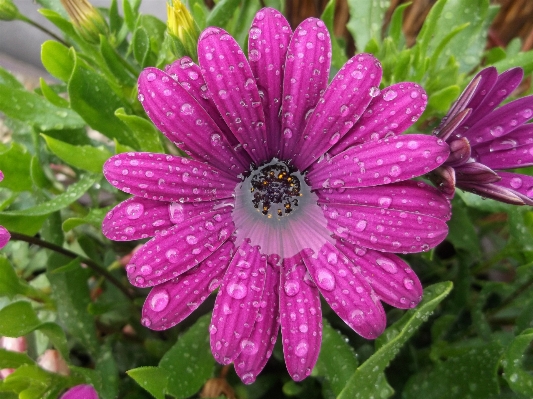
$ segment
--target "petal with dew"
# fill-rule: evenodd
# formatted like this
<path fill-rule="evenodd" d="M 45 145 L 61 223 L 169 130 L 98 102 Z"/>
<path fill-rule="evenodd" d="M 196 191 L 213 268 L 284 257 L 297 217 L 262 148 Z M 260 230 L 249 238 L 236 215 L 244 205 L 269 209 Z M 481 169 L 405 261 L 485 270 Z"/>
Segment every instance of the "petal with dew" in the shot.
<path fill-rule="evenodd" d="M 224 198 L 231 198 L 237 181 L 225 176 L 217 169 L 211 167 L 204 163 L 185 158 L 168 155 L 149 153 L 128 152 L 116 155 L 107 160 L 103 169 L 105 178 L 114 186 L 122 191 L 141 197 L 161 201 L 180 202 L 209 201 Z"/>
<path fill-rule="evenodd" d="M 338 236 L 344 238 L 356 245 L 381 251 L 411 253 L 426 251 L 434 247 L 444 240 L 448 232 L 448 228 L 444 220 L 421 214 L 367 206 L 340 204 L 322 204 L 330 229 Z"/>
<path fill-rule="evenodd" d="M 226 241 L 223 245 L 194 268 L 153 288 L 147 297 L 143 307 L 141 323 L 153 330 L 164 330 L 172 327 L 179 323 L 191 314 L 220 284 L 233 254 L 234 244 L 230 241 Z"/>
<path fill-rule="evenodd" d="M 319 291 L 309 276 L 302 258 L 300 254 L 284 260 L 281 273 L 280 290 L 280 313 L 282 340 L 285 363 L 290 376 L 294 381 L 300 381 L 309 376 L 315 364 L 319 354 L 322 336 L 322 320 Z"/>
<path fill-rule="evenodd" d="M 523 195 L 513 189 L 510 189 L 500 184 L 501 183 L 478 184 L 470 182 L 458 182 L 457 187 L 461 189 L 486 198 L 490 198 L 498 201 L 514 205 L 525 205 L 527 202 Z"/>
<path fill-rule="evenodd" d="M 371 140 L 376 140 L 402 133 L 415 122 L 416 122 L 425 109 L 427 102 L 427 96 L 422 87 L 415 83 L 409 82 L 401 82 L 388 87 L 381 91 L 378 96 L 374 97 L 365 111 L 345 136 L 345 137 L 328 151 L 333 156 L 345 150 L 351 146 L 357 144 Z"/>
<path fill-rule="evenodd" d="M 359 118 L 370 102 L 379 92 L 378 88 L 382 75 L 381 65 L 375 57 L 369 54 L 359 54 L 351 59 L 340 69 L 327 88 L 324 94 L 319 100 L 317 106 L 309 117 L 304 131 L 291 156 L 296 167 L 300 170 L 304 170 L 315 160 L 330 149 L 334 145 L 341 140 Z"/>
<path fill-rule="evenodd" d="M 449 147 L 443 141 L 432 136 L 414 134 L 406 136 L 397 136 L 376 141 L 367 142 L 350 148 L 332 158 L 323 157 L 311 167 L 307 177 L 313 189 L 327 188 L 372 187 L 410 179 L 429 172 L 442 164 L 447 158 L 449 154 Z"/>
<path fill-rule="evenodd" d="M 423 293 L 423 288 L 417 276 L 407 263 L 396 255 L 360 248 L 354 248 L 352 245 L 338 241 L 335 246 L 354 263 L 371 286 L 378 297 L 389 305 L 403 309 L 407 309 L 415 307 L 421 300 Z"/>
<path fill-rule="evenodd" d="M 266 146 L 267 136 L 265 125 L 265 118 L 256 82 L 247 59 L 236 41 L 226 31 L 216 28 L 207 28 L 200 37 L 198 45 L 199 61 L 204 78 L 211 93 L 212 99 L 229 128 L 255 163 L 260 164 L 268 159 L 268 151 Z"/>
<path fill-rule="evenodd" d="M 313 110 L 328 84 L 331 56 L 331 44 L 328 30 L 323 21 L 313 18 L 308 18 L 301 23 L 295 31 L 290 42 L 285 65 L 285 74 L 283 84 L 282 113 L 282 139 L 280 145 L 281 159 L 289 159 L 302 135 L 309 115 Z"/>
<path fill-rule="evenodd" d="M 224 135 L 216 124 L 203 108 L 186 89 L 164 72 L 156 68 L 145 68 L 139 78 L 139 92 L 143 97 L 142 105 L 153 122 L 174 144 L 198 161 L 207 162 L 222 171 L 232 176 L 236 176 L 248 168 L 250 162 L 248 157 L 235 151 L 227 141 Z"/>
<path fill-rule="evenodd" d="M 215 104 L 211 99 L 211 93 L 208 89 L 204 79 L 201 73 L 200 67 L 192 61 L 191 57 L 182 57 L 165 68 L 165 72 L 174 79 L 193 96 L 209 115 L 224 134 L 229 143 L 233 146 L 237 146 L 238 142 L 234 135 L 231 132 L 217 109 Z"/>
<path fill-rule="evenodd" d="M 280 278 L 279 271 L 279 267 L 268 264 L 267 269 L 264 293 L 258 312 L 252 332 L 251 336 L 247 339 L 241 341 L 241 352 L 234 361 L 236 373 L 246 385 L 254 382 L 257 376 L 265 366 L 272 353 L 277 337 L 280 323 L 279 316 L 279 294 L 278 296 Z"/>
<path fill-rule="evenodd" d="M 99 399 L 98 395 L 95 389 L 91 385 L 81 384 L 83 385 L 78 385 L 71 388 L 61 396 L 61 399 Z"/>
<path fill-rule="evenodd" d="M 419 213 L 441 219 L 448 220 L 451 216 L 451 210 L 449 201 L 436 189 L 421 181 L 406 181 L 380 186 L 378 190 L 374 187 L 370 187 L 339 189 L 324 189 L 316 191 L 320 203 L 332 203 L 360 205 L 382 208 L 383 209 L 392 209 L 414 213 Z"/>
<path fill-rule="evenodd" d="M 496 171 L 501 178 L 501 179 L 497 184 L 501 186 L 512 190 L 526 198 L 522 198 L 527 205 L 533 205 L 533 176 L 526 175 L 513 173 L 502 171 Z"/>
<path fill-rule="evenodd" d="M 357 333 L 367 339 L 374 339 L 382 333 L 386 325 L 386 318 L 384 310 L 369 284 L 346 256 L 341 253 L 334 245 L 326 244 L 316 256 L 305 256 L 305 263 L 321 293 L 332 309 Z"/>
<path fill-rule="evenodd" d="M 253 20 L 249 35 L 248 48 L 250 67 L 255 77 L 262 100 L 263 109 L 265 114 L 266 129 L 268 133 L 267 142 L 270 157 L 278 156 L 279 146 L 281 138 L 281 122 L 279 116 L 282 94 L 282 85 L 284 74 L 284 65 L 288 47 L 292 34 L 292 29 L 283 15 L 277 10 L 270 8 L 265 8 L 258 12 Z"/>
<path fill-rule="evenodd" d="M 523 146 L 529 145 L 533 145 L 533 123 L 529 123 L 518 127 L 507 134 L 503 136 L 478 145 L 471 143 L 476 155 L 479 156 L 500 151 L 504 151 Z"/>
<path fill-rule="evenodd" d="M 533 143 L 522 145 L 523 146 L 518 145 L 510 149 L 495 151 L 480 155 L 476 157 L 476 161 L 485 165 L 493 169 L 504 169 L 519 168 L 533 165 Z"/>
<path fill-rule="evenodd" d="M 247 345 L 256 321 L 263 296 L 268 265 L 265 256 L 261 254 L 258 247 L 253 247 L 244 241 L 237 250 L 229 266 L 216 299 L 210 327 L 210 336 L 211 348 L 213 355 L 217 361 L 223 364 L 228 364 L 234 361 Z"/>
<path fill-rule="evenodd" d="M 134 254 L 126 268 L 130 283 L 138 287 L 148 287 L 157 285 L 176 277 L 197 265 L 217 250 L 224 242 L 228 240 L 233 232 L 234 228 L 229 209 L 225 207 L 218 210 L 193 217 L 185 223 L 175 226 L 167 231 L 165 235 L 159 235 L 146 243 Z"/>

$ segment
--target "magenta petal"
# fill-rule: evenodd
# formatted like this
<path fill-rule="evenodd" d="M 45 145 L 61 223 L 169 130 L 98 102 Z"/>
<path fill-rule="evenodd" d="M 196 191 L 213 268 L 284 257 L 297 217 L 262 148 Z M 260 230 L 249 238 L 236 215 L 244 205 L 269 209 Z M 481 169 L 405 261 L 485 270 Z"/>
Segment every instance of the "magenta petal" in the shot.
<path fill-rule="evenodd" d="M 213 100 L 226 123 L 245 150 L 256 164 L 260 164 L 268 159 L 267 138 L 265 123 L 265 118 L 256 82 L 247 59 L 236 41 L 224 30 L 216 28 L 209 28 L 203 32 L 199 39 L 198 48 L 200 66 Z"/>
<path fill-rule="evenodd" d="M 309 117 L 303 134 L 300 138 L 300 142 L 296 144 L 295 152 L 291 157 L 299 170 L 305 170 L 310 164 L 343 138 L 344 136 L 357 121 L 370 102 L 379 92 L 378 88 L 382 75 L 381 65 L 375 57 L 369 54 L 359 54 L 348 61 L 339 71 L 333 79 L 311 115 Z"/>
<path fill-rule="evenodd" d="M 265 366 L 272 353 L 273 348 L 276 341 L 279 329 L 279 294 L 278 296 L 280 277 L 279 272 L 279 268 L 268 265 L 267 269 L 264 294 L 261 302 L 251 336 L 246 340 L 241 341 L 241 346 L 242 350 L 234 361 L 236 373 L 246 385 L 254 382 L 257 376 Z"/>
<path fill-rule="evenodd" d="M 283 349 L 286 366 L 291 378 L 296 381 L 300 381 L 309 376 L 315 364 L 319 354 L 322 337 L 322 323 L 319 291 L 308 275 L 306 267 L 300 254 L 283 261 L 280 288 L 280 314 Z"/>
<path fill-rule="evenodd" d="M 345 150 L 352 145 L 371 140 L 376 140 L 394 135 L 400 134 L 417 121 L 425 109 L 427 102 L 427 96 L 423 88 L 416 83 L 408 82 L 404 82 L 395 84 L 384 89 L 377 97 L 373 98 L 365 112 L 361 116 L 342 140 L 328 151 L 333 156 Z"/>
<path fill-rule="evenodd" d="M 157 285 L 176 277 L 197 265 L 218 249 L 233 233 L 234 228 L 231 218 L 230 209 L 226 206 L 216 211 L 199 215 L 187 220 L 184 224 L 177 225 L 167 231 L 165 235 L 159 235 L 146 243 L 134 254 L 126 268 L 130 283 L 138 287 L 148 287 Z"/>
<path fill-rule="evenodd" d="M 407 181 L 381 186 L 378 189 L 371 187 L 340 189 L 324 189 L 316 191 L 320 202 L 370 206 L 385 209 L 392 209 L 414 213 L 419 213 L 441 219 L 448 220 L 451 216 L 451 210 L 449 202 L 437 189 L 423 182 Z"/>
<path fill-rule="evenodd" d="M 356 245 L 381 251 L 410 253 L 426 251 L 443 241 L 449 231 L 445 221 L 418 213 L 405 212 L 391 209 L 384 210 L 376 207 L 341 204 L 328 204 L 322 206 L 331 231 L 340 237 L 345 238 Z"/>
<path fill-rule="evenodd" d="M 486 198 L 490 198 L 502 202 L 515 205 L 524 205 L 528 203 L 527 199 L 521 194 L 500 184 L 500 183 L 479 184 L 468 182 L 458 182 L 457 187 L 461 189 Z"/>
<path fill-rule="evenodd" d="M 190 159 L 168 155 L 149 153 L 128 152 L 116 155 L 107 160 L 103 168 L 106 179 L 114 186 L 123 191 L 137 196 L 160 201 L 181 202 L 206 201 L 222 198 L 230 198 L 238 181 L 221 174 L 218 169 L 213 168 L 204 163 Z"/>
<path fill-rule="evenodd" d="M 229 266 L 216 299 L 211 321 L 210 332 L 211 349 L 215 359 L 222 364 L 228 364 L 234 361 L 237 357 L 249 344 L 249 339 L 252 333 L 262 300 L 265 284 L 267 269 L 266 257 L 260 254 L 258 247 L 253 247 L 245 242 L 237 250 Z"/>
<path fill-rule="evenodd" d="M 507 169 L 524 167 L 533 165 L 533 145 L 527 144 L 528 145 L 518 146 L 505 150 L 501 150 L 480 155 L 475 160 L 493 169 Z"/>
<path fill-rule="evenodd" d="M 226 172 L 231 176 L 236 176 L 248 168 L 249 158 L 234 151 L 217 125 L 200 104 L 192 97 L 190 93 L 167 74 L 155 68 L 145 68 L 139 78 L 139 93 L 144 99 L 141 103 L 154 124 L 177 146 L 198 161 L 207 162 L 219 169 Z"/>
<path fill-rule="evenodd" d="M 296 149 L 296 145 L 301 138 L 309 115 L 313 110 L 327 86 L 329 76 L 331 52 L 331 44 L 329 34 L 324 22 L 315 18 L 308 18 L 301 23 L 295 31 L 290 42 L 285 65 L 285 76 L 283 84 L 282 115 L 282 140 L 279 144 L 282 159 L 289 159 Z"/>
<path fill-rule="evenodd" d="M 449 147 L 443 141 L 432 136 L 412 134 L 414 135 L 397 136 L 381 140 L 367 142 L 350 148 L 332 158 L 325 158 L 314 164 L 307 175 L 313 189 L 325 188 L 372 187 L 410 179 L 429 172 L 443 163 L 449 155 Z"/>
<path fill-rule="evenodd" d="M 309 256 L 305 258 L 306 265 L 323 296 L 333 310 L 357 333 L 367 339 L 375 339 L 382 333 L 386 325 L 386 318 L 384 310 L 369 284 L 362 276 L 349 259 L 345 256 L 333 245 L 328 243 L 322 248 L 317 257 Z"/>
<path fill-rule="evenodd" d="M 233 254 L 233 242 L 227 241 L 213 253 L 196 267 L 184 273 L 153 288 L 147 297 L 143 307 L 142 318 L 142 324 L 153 330 L 165 330 L 174 326 L 190 315 L 220 284 Z"/>
<path fill-rule="evenodd" d="M 224 134 L 229 143 L 233 146 L 237 145 L 238 141 L 231 132 L 217 109 L 215 104 L 211 99 L 211 93 L 208 89 L 199 66 L 193 62 L 191 58 L 187 57 L 183 57 L 165 68 L 165 72 L 178 82 L 184 88 L 191 94 L 205 110 Z"/>
<path fill-rule="evenodd" d="M 279 156 L 279 146 L 281 138 L 281 122 L 279 116 L 282 94 L 282 85 L 284 74 L 284 65 L 292 31 L 288 22 L 280 12 L 271 8 L 265 8 L 258 12 L 253 20 L 249 35 L 248 50 L 250 66 L 255 77 L 259 91 L 262 95 L 262 102 L 265 115 L 266 129 L 268 136 L 267 142 L 270 156 Z"/>
<path fill-rule="evenodd" d="M 421 300 L 423 293 L 423 288 L 417 276 L 413 271 L 408 264 L 396 255 L 358 248 L 352 246 L 345 243 L 337 242 L 336 246 L 341 251 L 360 269 L 363 275 L 377 295 L 381 299 L 385 302 L 397 308 L 406 309 L 415 307 Z"/>
<path fill-rule="evenodd" d="M 524 196 L 529 200 L 528 205 L 533 205 L 529 202 L 533 201 L 533 176 L 526 175 L 507 172 L 501 171 L 497 171 L 497 172 L 501 179 L 497 184 L 500 186 L 505 187 L 514 191 Z"/>
<path fill-rule="evenodd" d="M 84 385 L 78 385 L 71 388 L 61 396 L 61 399 L 99 399 L 98 395 L 95 389 L 91 385 L 87 385 L 83 384 Z"/>
<path fill-rule="evenodd" d="M 507 151 L 518 147 L 532 145 L 533 143 L 533 124 L 529 123 L 518 127 L 504 136 L 492 140 L 479 145 L 472 143 L 471 144 L 475 152 L 476 156 L 482 156 L 491 153 L 495 153 L 499 151 Z"/>
<path fill-rule="evenodd" d="M 11 237 L 9 231 L 5 228 L 2 226 L 0 226 L 0 249 L 6 246 Z"/>
<path fill-rule="evenodd" d="M 458 185 L 461 183 L 466 182 L 478 184 L 485 184 L 497 182 L 501 179 L 500 178 L 497 173 L 490 168 L 481 163 L 474 162 L 470 162 L 455 168 L 455 173 L 456 181 Z"/>
<path fill-rule="evenodd" d="M 169 208 L 169 203 L 136 197 L 132 197 L 122 202 L 109 211 L 102 223 L 102 232 L 109 239 L 117 241 L 128 241 L 151 237 L 166 230 L 174 225 L 170 219 Z"/>

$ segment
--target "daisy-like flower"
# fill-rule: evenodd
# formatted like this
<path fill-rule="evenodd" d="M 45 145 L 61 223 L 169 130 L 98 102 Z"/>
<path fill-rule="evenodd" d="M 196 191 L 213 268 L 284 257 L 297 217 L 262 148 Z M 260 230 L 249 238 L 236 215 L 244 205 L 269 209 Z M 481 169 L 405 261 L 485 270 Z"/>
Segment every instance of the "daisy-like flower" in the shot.
<path fill-rule="evenodd" d="M 445 163 L 430 174 L 430 178 L 448 198 L 453 198 L 456 187 L 489 198 L 516 205 L 533 205 L 533 177 L 504 171 L 506 169 L 520 168 L 533 165 L 533 124 L 525 123 L 533 117 L 533 96 L 524 97 L 497 108 L 519 85 L 523 77 L 523 70 L 519 68 L 510 69 L 499 75 L 493 66 L 480 71 L 469 84 L 450 110 L 434 133 L 449 144 L 451 153 Z"/>
<path fill-rule="evenodd" d="M 81 384 L 83 385 L 78 385 L 71 388 L 61 396 L 61 399 L 99 399 L 98 395 L 95 389 L 90 385 Z"/>
<path fill-rule="evenodd" d="M 409 253 L 428 250 L 443 240 L 447 233 L 448 202 L 434 187 L 408 179 L 430 172 L 448 157 L 449 147 L 436 137 L 425 135 L 398 136 L 416 120 L 426 107 L 426 94 L 415 83 L 400 83 L 379 91 L 382 67 L 371 54 L 359 54 L 347 62 L 328 85 L 331 45 L 326 25 L 315 17 L 306 20 L 293 32 L 280 12 L 267 8 L 258 12 L 249 33 L 248 60 L 235 40 L 221 28 L 209 28 L 201 34 L 198 45 L 199 66 L 184 57 L 163 71 L 151 67 L 143 71 L 139 79 L 139 98 L 154 124 L 190 158 L 138 152 L 115 155 L 105 164 L 104 174 L 112 185 L 134 196 L 115 207 L 104 220 L 103 231 L 112 240 L 131 240 L 154 236 L 135 253 L 126 269 L 131 283 L 138 287 L 154 287 L 144 303 L 142 324 L 156 330 L 168 329 L 186 317 L 218 287 L 210 329 L 211 347 L 215 359 L 224 365 L 233 362 L 237 373 L 245 383 L 253 382 L 270 357 L 280 326 L 286 366 L 294 381 L 308 377 L 317 359 L 321 342 L 320 292 L 334 311 L 353 329 L 365 338 L 376 338 L 387 324 L 381 300 L 399 308 L 415 307 L 422 295 L 421 284 L 411 268 L 392 252 Z"/>
<path fill-rule="evenodd" d="M 9 232 L 7 229 L 0 225 L 0 249 L 6 246 L 8 242 L 11 237 Z M 0 173 L 0 182 L 4 179 L 4 175 L 1 170 Z"/>

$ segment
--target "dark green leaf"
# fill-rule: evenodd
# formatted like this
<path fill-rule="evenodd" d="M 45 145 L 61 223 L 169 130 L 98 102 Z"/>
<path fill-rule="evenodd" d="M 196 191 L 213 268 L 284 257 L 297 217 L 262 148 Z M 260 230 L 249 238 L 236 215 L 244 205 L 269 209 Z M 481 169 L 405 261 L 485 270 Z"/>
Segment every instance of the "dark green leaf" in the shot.
<path fill-rule="evenodd" d="M 158 153 L 164 153 L 165 151 L 160 139 L 160 134 L 158 129 L 150 121 L 135 115 L 127 115 L 122 107 L 116 110 L 115 115 L 130 128 L 133 133 L 135 138 L 140 144 L 139 150 L 144 151 Z"/>
<path fill-rule="evenodd" d="M 4 180 L 0 183 L 0 187 L 4 187 L 17 192 L 31 190 L 32 184 L 30 173 L 30 167 L 32 158 L 26 148 L 15 142 L 13 142 L 8 150 L 2 153 L 0 157 L 0 169 L 4 174 Z"/>
<path fill-rule="evenodd" d="M 87 215 L 83 217 L 70 218 L 65 221 L 62 226 L 63 231 L 67 232 L 78 226 L 85 224 L 90 224 L 98 229 L 101 229 L 101 225 L 104 218 L 107 213 L 112 207 L 111 205 L 110 207 L 95 209 L 91 209 Z"/>
<path fill-rule="evenodd" d="M 533 329 L 527 329 L 517 336 L 507 350 L 503 359 L 502 363 L 504 370 L 504 377 L 513 391 L 526 396 L 527 397 L 533 397 L 533 376 L 523 368 L 523 364 L 524 354 L 528 349 L 533 338 Z"/>
<path fill-rule="evenodd" d="M 206 25 L 209 26 L 216 26 L 220 27 L 225 28 L 228 23 L 233 16 L 236 8 L 240 5 L 240 0 L 220 0 L 215 6 L 209 15 L 208 14 Z"/>
<path fill-rule="evenodd" d="M 480 247 L 479 238 L 465 206 L 463 202 L 456 199 L 453 204 L 453 211 L 451 220 L 448 222 L 449 230 L 447 238 L 455 247 L 457 249 L 462 249 L 471 252 L 474 257 L 480 257 Z"/>
<path fill-rule="evenodd" d="M 121 59 L 119 55 L 116 51 L 110 44 L 107 38 L 103 34 L 100 38 L 100 50 L 105 61 L 107 65 L 110 70 L 121 84 L 128 86 L 134 86 L 136 82 L 136 78 L 129 72 L 127 67 L 129 64 L 125 61 Z"/>
<path fill-rule="evenodd" d="M 143 388 L 157 399 L 165 399 L 165 393 L 167 390 L 168 373 L 161 367 L 141 367 L 127 371 L 126 373 L 132 378 Z"/>

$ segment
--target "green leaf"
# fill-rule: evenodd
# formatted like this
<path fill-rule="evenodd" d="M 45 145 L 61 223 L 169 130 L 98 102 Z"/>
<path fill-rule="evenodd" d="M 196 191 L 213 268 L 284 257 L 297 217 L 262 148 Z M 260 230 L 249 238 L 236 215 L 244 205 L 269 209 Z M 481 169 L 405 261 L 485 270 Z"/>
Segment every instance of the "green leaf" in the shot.
<path fill-rule="evenodd" d="M 504 370 L 503 376 L 513 391 L 519 394 L 525 395 L 527 397 L 533 397 L 533 376 L 523 368 L 524 354 L 528 349 L 533 338 L 533 329 L 527 329 L 515 338 L 505 353 L 502 363 Z"/>
<path fill-rule="evenodd" d="M 457 249 L 462 249 L 466 251 L 471 252 L 474 257 L 478 257 L 481 256 L 480 251 L 480 244 L 478 234 L 470 218 L 467 210 L 463 202 L 456 199 L 453 203 L 452 219 L 448 222 L 449 230 L 447 238 L 454 246 Z"/>
<path fill-rule="evenodd" d="M 133 138 L 128 128 L 118 119 L 114 115 L 115 110 L 119 108 L 124 107 L 123 103 L 108 83 L 108 81 L 92 70 L 82 64 L 78 58 L 76 58 L 75 66 L 68 84 L 68 91 L 71 103 L 71 107 L 94 129 L 100 132 L 111 139 L 115 138 L 122 143 L 137 148 L 137 144 Z"/>
<path fill-rule="evenodd" d="M 124 20 L 129 30 L 132 32 L 134 31 L 137 17 L 137 14 L 134 9 L 130 3 L 130 0 L 124 0 L 123 2 L 124 16 Z"/>
<path fill-rule="evenodd" d="M 105 208 L 91 209 L 87 215 L 83 217 L 79 217 L 69 218 L 65 220 L 62 226 L 63 231 L 67 232 L 81 225 L 85 224 L 89 224 L 93 226 L 98 229 L 101 229 L 101 225 L 104 218 L 107 213 L 113 207 L 111 206 Z"/>
<path fill-rule="evenodd" d="M 460 92 L 459 86 L 453 85 L 440 90 L 435 92 L 429 97 L 428 104 L 428 108 L 430 108 L 440 112 L 446 112 L 449 108 L 451 104 L 458 96 Z"/>
<path fill-rule="evenodd" d="M 132 378 L 143 388 L 157 399 L 165 399 L 165 393 L 167 390 L 167 383 L 169 376 L 166 370 L 160 367 L 139 367 L 139 368 L 128 370 L 127 374 Z"/>
<path fill-rule="evenodd" d="M 95 360 L 96 364 L 95 370 L 101 375 L 102 383 L 103 381 L 102 387 L 99 393 L 102 399 L 113 399 L 118 397 L 118 388 L 119 382 L 117 366 L 112 352 L 110 343 L 108 341 L 100 347 L 100 352 Z"/>
<path fill-rule="evenodd" d="M 58 107 L 64 108 L 68 108 L 69 104 L 67 100 L 58 95 L 46 82 L 43 78 L 40 78 L 40 85 L 41 91 L 43 95 L 49 102 Z"/>
<path fill-rule="evenodd" d="M 9 262 L 4 256 L 0 256 L 0 296 L 6 296 L 11 299 L 18 294 L 23 295 L 27 295 L 40 296 L 36 293 L 36 289 L 31 286 L 24 280 L 18 277 L 15 270 Z"/>
<path fill-rule="evenodd" d="M 10 72 L 5 69 L 1 67 L 0 68 L 0 85 L 4 85 L 11 88 L 16 89 L 23 89 L 24 87 Z"/>
<path fill-rule="evenodd" d="M 36 187 L 43 188 L 51 188 L 52 184 L 45 174 L 43 170 L 39 160 L 37 156 L 33 156 L 31 160 L 30 167 L 30 171 L 31 179 L 33 183 Z"/>
<path fill-rule="evenodd" d="M 186 332 L 180 337 L 175 345 L 164 355 L 158 366 L 168 372 L 168 378 L 167 393 L 178 398 L 186 398 L 198 392 L 207 379 L 212 376 L 215 363 L 211 353 L 208 327 L 211 317 L 210 313 L 203 316 Z"/>
<path fill-rule="evenodd" d="M 69 109 L 55 106 L 43 97 L 23 89 L 14 89 L 4 85 L 0 85 L 0 110 L 8 116 L 15 119 L 25 122 L 43 131 L 54 129 L 76 129 L 84 126 L 85 124 L 82 118 L 75 112 Z"/>
<path fill-rule="evenodd" d="M 46 371 L 35 364 L 24 364 L 18 368 L 15 372 L 6 378 L 2 386 L 3 390 L 15 391 L 19 395 L 19 399 L 48 399 L 57 398 L 62 391 L 69 386 L 73 385 L 74 381 L 70 378 L 59 374 Z"/>
<path fill-rule="evenodd" d="M 340 45 L 334 34 L 334 17 L 336 2 L 336 0 L 329 0 L 320 19 L 324 21 L 331 37 L 332 43 L 332 57 L 331 61 L 334 68 L 339 69 L 342 67 L 347 60 L 347 58 L 343 48 Z"/>
<path fill-rule="evenodd" d="M 149 121 L 141 117 L 134 115 L 127 115 L 123 108 L 120 108 L 115 111 L 115 115 L 127 126 L 130 128 L 136 140 L 140 145 L 139 150 L 144 151 L 158 153 L 166 153 L 160 139 L 160 134 L 158 129 Z"/>
<path fill-rule="evenodd" d="M 102 173 L 103 165 L 107 159 L 111 157 L 113 154 L 103 147 L 95 147 L 87 145 L 76 146 L 63 142 L 42 134 L 42 135 L 51 151 L 66 163 L 77 168 L 94 173 Z"/>
<path fill-rule="evenodd" d="M 30 173 L 30 167 L 32 158 L 26 148 L 16 142 L 12 142 L 10 148 L 6 151 L 0 154 L 0 169 L 4 174 L 4 180 L 0 183 L 0 187 L 4 187 L 16 192 L 32 190 L 32 183 Z"/>
<path fill-rule="evenodd" d="M 392 39 L 398 50 L 401 50 L 405 44 L 405 38 L 403 34 L 402 28 L 403 22 L 403 16 L 406 8 L 412 4 L 411 2 L 407 2 L 399 5 L 394 9 L 388 29 L 388 34 Z"/>
<path fill-rule="evenodd" d="M 220 27 L 225 28 L 228 23 L 233 16 L 236 8 L 240 5 L 240 0 L 220 0 L 215 6 L 212 10 L 210 14 L 208 15 L 206 25 L 209 26 L 216 26 Z"/>
<path fill-rule="evenodd" d="M 354 38 L 357 48 L 361 53 L 366 47 L 368 42 L 372 39 L 376 40 L 378 44 L 381 43 L 381 32 L 383 18 L 388 7 L 388 3 L 384 1 L 370 1 L 348 0 L 348 5 L 350 12 L 350 18 L 346 26 L 348 30 Z"/>
<path fill-rule="evenodd" d="M 43 65 L 51 75 L 67 83 L 74 67 L 74 61 L 69 49 L 63 45 L 55 41 L 50 40 L 43 43 L 41 47 L 41 60 Z"/>
<path fill-rule="evenodd" d="M 498 72 L 501 73 L 508 69 L 515 67 L 519 67 L 523 68 L 526 75 L 533 72 L 533 50 L 525 52 L 521 52 L 515 55 L 494 63 L 493 66 L 497 68 Z"/>
<path fill-rule="evenodd" d="M 358 363 L 354 349 L 350 345 L 342 334 L 331 327 L 327 320 L 323 318 L 323 333 L 321 350 L 312 375 L 324 376 L 325 380 L 322 384 L 323 388 L 332 391 L 335 397 L 341 392 L 344 387 L 346 382 L 353 374 L 357 368 Z"/>
<path fill-rule="evenodd" d="M 460 355 L 450 357 L 445 361 L 438 363 L 433 369 L 424 371 L 411 377 L 406 386 L 403 393 L 403 398 L 408 399 L 449 399 L 451 392 L 457 398 L 483 399 L 496 397 L 499 391 L 497 371 L 502 348 L 498 342 L 493 343 L 460 348 Z"/>
<path fill-rule="evenodd" d="M 22 365 L 27 364 L 33 364 L 34 362 L 29 356 L 24 353 L 15 352 L 6 350 L 0 347 L 0 369 L 9 368 L 16 368 Z"/>
<path fill-rule="evenodd" d="M 422 302 L 414 309 L 407 311 L 403 317 L 397 322 L 387 329 L 377 342 L 379 349 L 355 371 L 345 387 L 338 397 L 338 399 L 345 399 L 368 398 L 372 396 L 377 396 L 376 389 L 376 383 L 387 366 L 396 355 L 399 350 L 429 316 L 437 306 L 450 292 L 453 286 L 451 282 L 442 282 L 426 288 Z"/>
<path fill-rule="evenodd" d="M 100 35 L 100 50 L 105 61 L 108 67 L 113 74 L 121 84 L 132 87 L 136 84 L 136 78 L 132 74 L 128 72 L 128 65 L 126 61 L 122 60 L 114 48 L 110 44 L 106 36 Z"/>
<path fill-rule="evenodd" d="M 150 39 L 147 32 L 145 28 L 141 26 L 136 29 L 133 35 L 132 42 L 133 54 L 137 63 L 143 67 L 145 66 L 150 50 Z"/>

